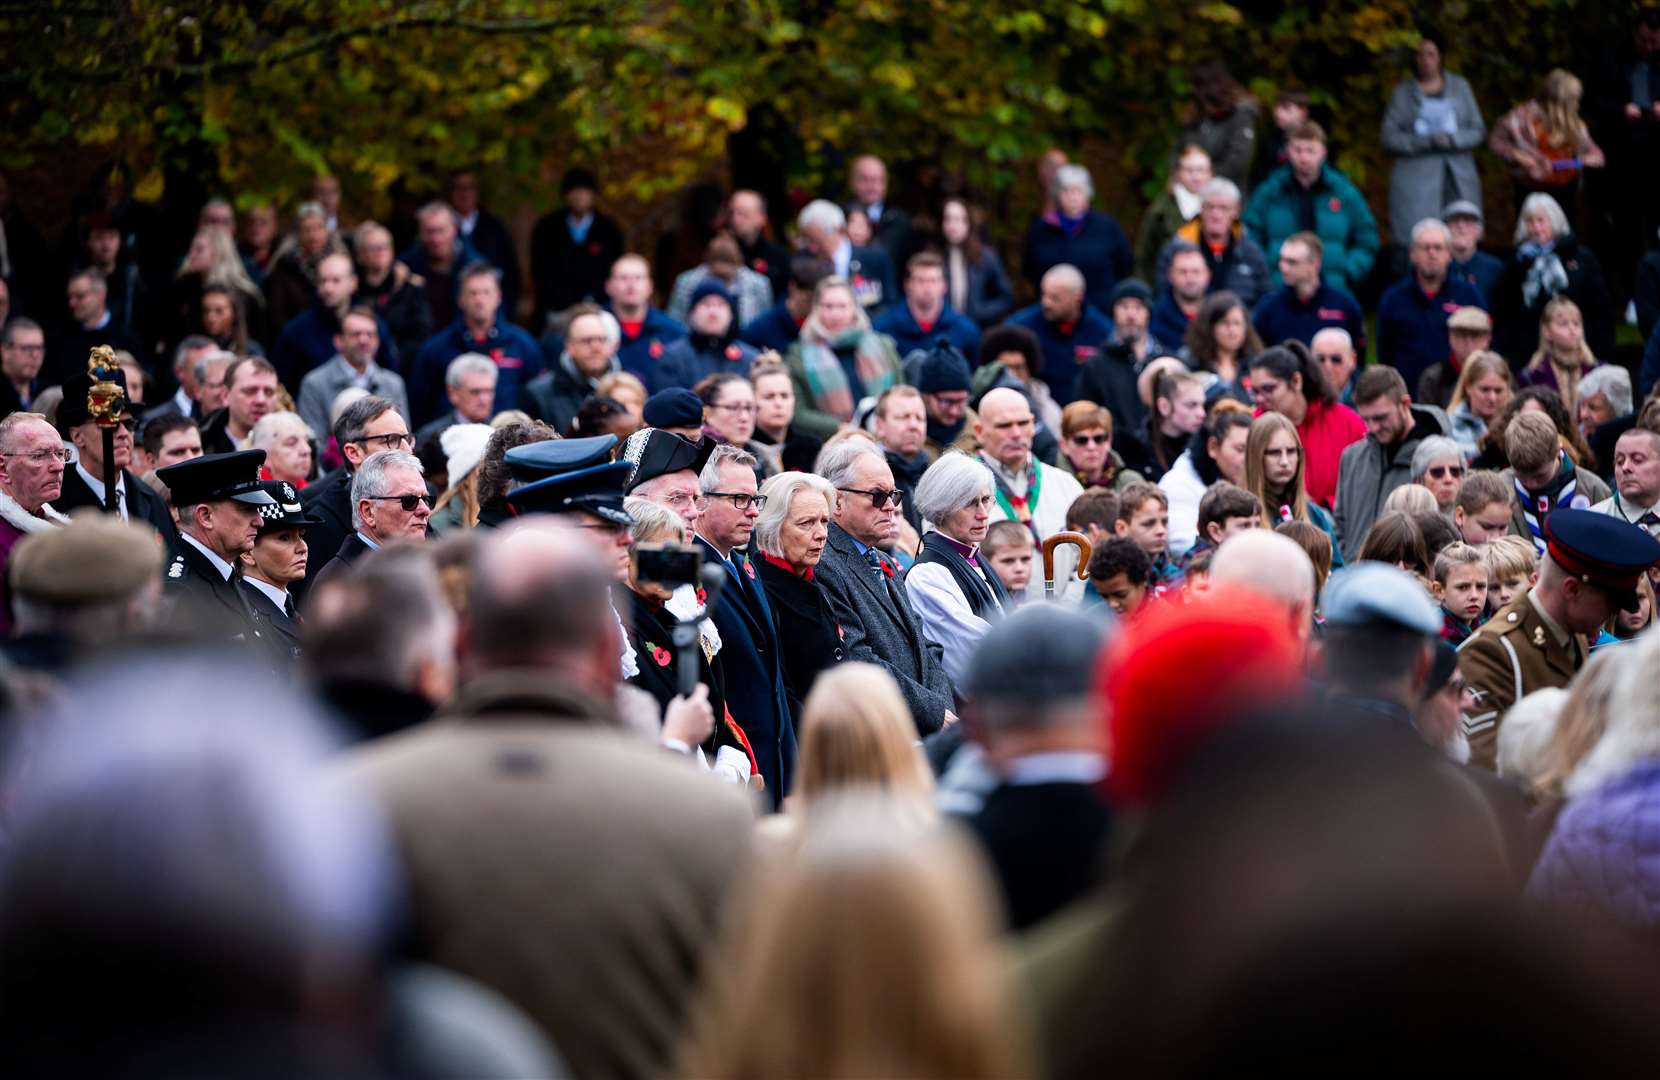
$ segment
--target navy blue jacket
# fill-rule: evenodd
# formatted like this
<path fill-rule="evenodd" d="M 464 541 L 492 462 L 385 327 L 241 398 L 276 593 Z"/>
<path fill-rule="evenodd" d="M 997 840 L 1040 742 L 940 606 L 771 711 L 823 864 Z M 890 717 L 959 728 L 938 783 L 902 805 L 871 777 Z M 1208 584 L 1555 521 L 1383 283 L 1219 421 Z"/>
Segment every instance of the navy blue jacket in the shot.
<path fill-rule="evenodd" d="M 780 644 L 765 589 L 748 564 L 742 573 L 700 536 L 695 541 L 703 547 L 705 560 L 724 566 L 727 578 L 710 615 L 723 642 L 719 655 L 726 691 L 726 708 L 744 732 L 766 786 L 766 796 L 774 810 L 779 808 L 793 781 L 796 753 L 794 722 L 782 667 Z"/>
<path fill-rule="evenodd" d="M 338 352 L 334 340 L 340 329 L 339 322 L 332 312 L 319 305 L 314 305 L 284 324 L 271 353 L 271 360 L 283 385 L 297 398 L 300 384 L 306 374 L 331 360 Z M 378 365 L 392 372 L 400 372 L 399 357 L 392 333 L 384 321 L 377 315 L 379 346 L 375 359 Z"/>
<path fill-rule="evenodd" d="M 1073 401 L 1075 381 L 1080 368 L 1094 358 L 1111 338 L 1113 331 L 1112 321 L 1092 305 L 1086 304 L 1077 323 L 1061 325 L 1051 324 L 1044 316 L 1040 304 L 1034 304 L 1012 315 L 1006 322 L 1031 330 L 1037 337 L 1043 354 L 1043 369 L 1040 375 L 1047 384 L 1056 403 L 1063 406 Z"/>
<path fill-rule="evenodd" d="M 623 369 L 636 375 L 649 386 L 653 385 L 653 370 L 668 345 L 687 336 L 687 328 L 656 307 L 649 307 L 638 333 L 631 337 L 625 327 L 617 355 Z M 608 305 L 605 310 L 616 312 Z"/>
<path fill-rule="evenodd" d="M 491 358 L 496 364 L 498 375 L 492 412 L 516 408 L 521 387 L 542 371 L 543 354 L 540 346 L 523 330 L 502 320 L 499 316 L 496 323 L 483 340 L 476 339 L 468 332 L 463 319 L 459 318 L 426 342 L 406 378 L 414 426 L 422 426 L 449 409 L 445 391 L 445 375 L 450 362 L 464 353 L 476 352 Z"/>
<path fill-rule="evenodd" d="M 1493 295 L 1506 270 L 1505 263 L 1501 259 L 1477 249 L 1468 261 L 1462 262 L 1455 259 L 1449 269 L 1449 276 L 1456 277 L 1473 286 L 1482 298 L 1482 307 L 1490 309 Z"/>
<path fill-rule="evenodd" d="M 740 329 L 739 339 L 761 349 L 772 349 L 782 354 L 798 339 L 800 327 L 788 310 L 785 302 L 779 301 Z"/>
<path fill-rule="evenodd" d="M 924 331 L 906 303 L 900 303 L 876 319 L 873 324 L 874 329 L 893 338 L 898 354 L 902 359 L 915 350 L 931 348 L 942 336 L 962 352 L 972 367 L 975 363 L 981 334 L 973 320 L 945 305 L 940 316 L 931 329 Z"/>
<path fill-rule="evenodd" d="M 1323 283 L 1305 305 L 1292 288 L 1283 286 L 1267 295 L 1258 305 L 1253 315 L 1254 328 L 1265 345 L 1276 345 L 1287 340 L 1297 340 L 1308 346 L 1319 331 L 1328 328 L 1340 328 L 1348 331 L 1358 354 L 1364 354 L 1366 345 L 1364 314 L 1359 302 L 1346 290 Z"/>
<path fill-rule="evenodd" d="M 1112 290 L 1120 279 L 1130 276 L 1133 268 L 1133 253 L 1130 243 L 1119 224 L 1107 215 L 1090 210 L 1077 236 L 1070 236 L 1062 229 L 1057 215 L 1052 212 L 1035 218 L 1025 240 L 1023 273 L 1036 290 L 1044 273 L 1056 264 L 1071 264 L 1083 274 L 1086 284 L 1086 300 L 1101 311 L 1110 311 Z"/>
<path fill-rule="evenodd" d="M 895 306 L 903 303 L 903 297 L 898 287 L 892 260 L 884 249 L 878 246 L 864 247 L 853 246 L 851 252 L 847 276 L 853 289 L 855 299 L 870 317 L 874 318 Z"/>
<path fill-rule="evenodd" d="M 1184 342 L 1191 320 L 1181 309 L 1171 294 L 1165 293 L 1159 297 L 1152 308 L 1149 320 L 1149 333 L 1152 338 L 1160 342 L 1173 343 L 1175 348 L 1180 348 Z"/>
<path fill-rule="evenodd" d="M 718 373 L 730 373 L 747 377 L 757 352 L 753 346 L 734 340 L 725 342 L 712 340 L 699 335 L 690 335 L 668 345 L 654 367 L 653 376 L 648 385 L 651 392 L 676 387 L 692 388 L 705 377 Z"/>
<path fill-rule="evenodd" d="M 1379 362 L 1397 368 L 1409 387 L 1415 387 L 1422 372 L 1431 365 L 1447 360 L 1450 354 L 1450 342 L 1447 321 L 1453 311 L 1465 306 L 1484 307 L 1484 301 L 1475 288 L 1464 281 L 1450 276 L 1433 298 L 1426 295 L 1413 276 L 1408 276 L 1385 291 L 1379 302 L 1377 318 L 1377 353 Z"/>

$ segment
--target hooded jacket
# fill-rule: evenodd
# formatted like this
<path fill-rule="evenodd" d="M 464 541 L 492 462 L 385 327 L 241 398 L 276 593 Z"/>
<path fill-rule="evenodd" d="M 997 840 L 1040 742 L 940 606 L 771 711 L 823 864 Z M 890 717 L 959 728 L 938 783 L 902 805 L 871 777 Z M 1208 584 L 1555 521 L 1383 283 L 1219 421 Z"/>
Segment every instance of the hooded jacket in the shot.
<path fill-rule="evenodd" d="M 1410 482 L 1411 460 L 1420 440 L 1433 435 L 1450 435 L 1451 423 L 1445 412 L 1438 407 L 1414 404 L 1410 407 L 1415 424 L 1401 442 L 1386 449 L 1371 435 L 1346 447 L 1340 458 L 1334 519 L 1339 548 L 1346 563 L 1355 559 L 1385 500 L 1394 489 Z"/>

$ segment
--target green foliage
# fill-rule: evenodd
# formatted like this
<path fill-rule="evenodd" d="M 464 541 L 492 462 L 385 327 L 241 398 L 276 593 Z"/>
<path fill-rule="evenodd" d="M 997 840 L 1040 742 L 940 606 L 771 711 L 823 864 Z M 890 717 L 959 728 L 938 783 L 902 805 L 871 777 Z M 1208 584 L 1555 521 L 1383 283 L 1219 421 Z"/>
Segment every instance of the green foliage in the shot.
<path fill-rule="evenodd" d="M 15 167 L 51 161 L 72 144 L 109 147 L 147 165 L 188 168 L 208 146 L 219 175 L 200 178 L 248 197 L 294 195 L 319 171 L 336 172 L 359 198 L 381 194 L 396 178 L 466 165 L 486 171 L 499 197 L 543 197 L 550 179 L 570 156 L 605 161 L 610 186 L 642 199 L 665 193 L 719 164 L 726 137 L 762 105 L 791 120 L 807 156 L 792 163 L 798 183 L 814 183 L 834 147 L 868 149 L 897 158 L 934 158 L 985 190 L 1006 188 L 1045 145 L 1096 145 L 1146 190 L 1154 187 L 1187 104 L 1189 66 L 1219 54 L 1259 97 L 1290 81 L 1311 89 L 1331 125 L 1341 167 L 1374 191 L 1385 173 L 1376 133 L 1389 90 L 1402 74 L 1400 54 L 1417 40 L 1412 0 L 1323 0 L 1319 3 L 1123 0 L 730 0 L 720 3 L 581 0 L 329 0 L 125 0 L 0 3 L 0 34 L 12 61 L 1 74 L 9 132 L 0 162 Z M 1622 33 L 1619 12 L 1587 13 L 1571 0 L 1450 0 L 1437 13 L 1451 43 L 1448 65 L 1470 78 L 1490 120 L 1528 94 L 1547 67 L 1573 62 L 1576 42 Z"/>

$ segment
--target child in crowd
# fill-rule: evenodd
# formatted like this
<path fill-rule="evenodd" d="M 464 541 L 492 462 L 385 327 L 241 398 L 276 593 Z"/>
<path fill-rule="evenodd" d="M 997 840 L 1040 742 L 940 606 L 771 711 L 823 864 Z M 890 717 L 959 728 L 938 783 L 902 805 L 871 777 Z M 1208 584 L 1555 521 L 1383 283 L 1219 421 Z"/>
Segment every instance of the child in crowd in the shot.
<path fill-rule="evenodd" d="M 1018 605 L 1022 600 L 1033 573 L 1036 545 L 1030 530 L 1024 525 L 1015 521 L 1000 521 L 992 524 L 981 544 L 981 552 L 1005 589 L 1012 603 Z"/>
<path fill-rule="evenodd" d="M 1118 492 L 1118 513 L 1114 528 L 1115 537 L 1131 539 L 1149 558 L 1151 579 L 1155 587 L 1180 583 L 1182 571 L 1168 556 L 1166 550 L 1169 528 L 1169 501 L 1167 495 L 1155 485 L 1144 481 L 1130 483 Z"/>
<path fill-rule="evenodd" d="M 1227 538 L 1247 529 L 1262 527 L 1262 504 L 1255 496 L 1241 488 L 1226 481 L 1218 481 L 1212 484 L 1200 501 L 1198 515 L 1198 531 L 1199 539 L 1184 561 L 1188 565 L 1199 554 L 1219 548 Z"/>
<path fill-rule="evenodd" d="M 1066 529 L 1085 535 L 1094 548 L 1114 536 L 1116 523 L 1119 517 L 1121 505 L 1118 495 L 1105 487 L 1092 487 L 1076 498 L 1068 509 L 1065 521 Z"/>
<path fill-rule="evenodd" d="M 1094 599 L 1086 592 L 1085 606 L 1093 602 L 1103 602 L 1121 617 L 1131 616 L 1147 603 L 1153 592 L 1151 579 L 1152 561 L 1139 543 L 1127 537 L 1114 537 L 1094 550 L 1088 568 Z"/>
<path fill-rule="evenodd" d="M 1315 571 L 1316 626 L 1324 622 L 1319 612 L 1319 600 L 1333 567 L 1334 549 L 1329 533 L 1309 521 L 1291 521 L 1278 526 L 1275 531 L 1290 538 L 1300 546 L 1309 557 Z"/>
<path fill-rule="evenodd" d="M 1209 578 L 1214 552 L 1208 550 L 1199 553 L 1185 564 L 1182 587 L 1185 596 L 1201 596 L 1209 590 Z"/>
<path fill-rule="evenodd" d="M 1538 578 L 1538 558 L 1531 541 L 1515 536 L 1503 536 L 1486 543 L 1483 555 L 1489 578 L 1488 601 L 1490 612 L 1496 613 L 1534 585 Z"/>
<path fill-rule="evenodd" d="M 1510 534 L 1512 515 L 1512 498 L 1511 487 L 1499 474 L 1489 471 L 1477 471 L 1466 474 L 1453 507 L 1453 522 L 1467 544 L 1484 544 L 1494 539 Z"/>
<path fill-rule="evenodd" d="M 1488 573 L 1482 552 L 1473 546 L 1462 542 L 1455 542 L 1444 549 L 1434 558 L 1432 593 L 1444 612 L 1441 636 L 1456 648 L 1484 621 L 1488 587 Z"/>

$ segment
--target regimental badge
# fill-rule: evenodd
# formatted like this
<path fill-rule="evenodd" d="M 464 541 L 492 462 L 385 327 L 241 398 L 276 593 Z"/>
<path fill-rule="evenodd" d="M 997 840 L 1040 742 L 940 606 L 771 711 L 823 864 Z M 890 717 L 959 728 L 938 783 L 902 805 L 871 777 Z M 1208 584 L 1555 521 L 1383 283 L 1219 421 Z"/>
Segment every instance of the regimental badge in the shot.
<path fill-rule="evenodd" d="M 1533 644 L 1537 647 L 1544 647 L 1546 643 L 1545 629 L 1541 626 L 1536 626 L 1533 636 Z"/>
<path fill-rule="evenodd" d="M 170 566 L 168 573 L 169 579 L 181 579 L 184 573 L 184 563 L 182 557 L 178 557 Z"/>

